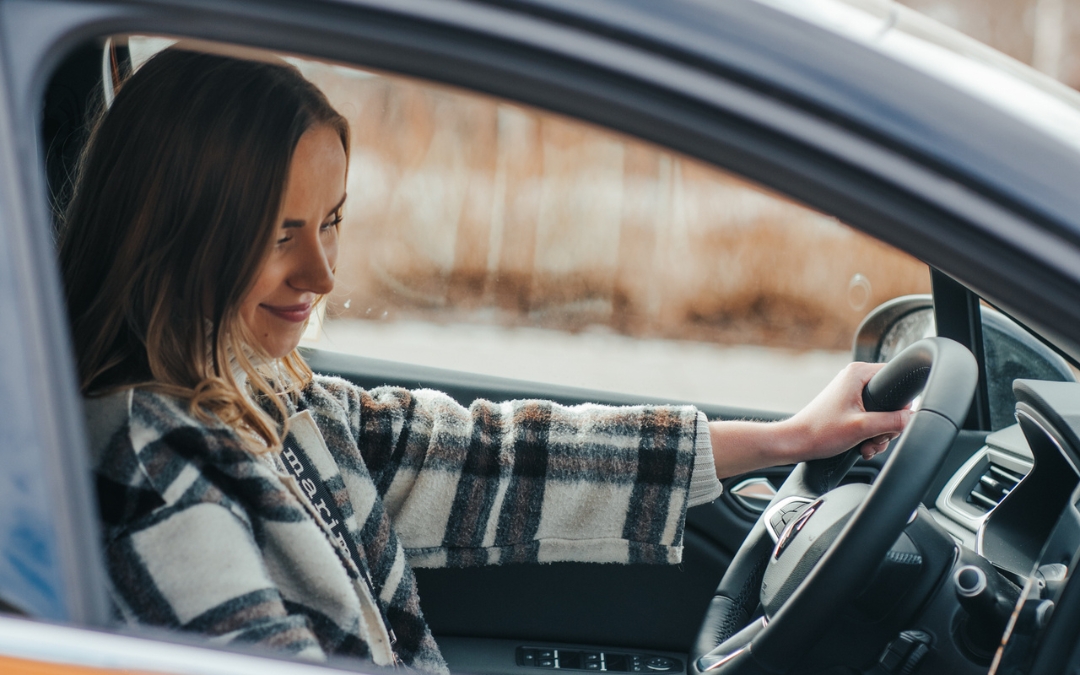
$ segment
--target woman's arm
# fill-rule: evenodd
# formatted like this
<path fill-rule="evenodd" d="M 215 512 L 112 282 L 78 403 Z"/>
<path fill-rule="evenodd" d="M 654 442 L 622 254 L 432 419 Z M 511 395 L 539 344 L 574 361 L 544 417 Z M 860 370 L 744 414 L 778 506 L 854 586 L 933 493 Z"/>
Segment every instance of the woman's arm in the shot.
<path fill-rule="evenodd" d="M 328 416 L 315 416 L 349 486 L 348 473 L 368 470 L 412 564 L 422 566 L 466 566 L 507 562 L 582 560 L 602 562 L 676 562 L 680 559 L 687 495 L 694 464 L 698 413 L 692 406 L 564 406 L 548 401 L 473 402 L 467 409 L 440 392 L 386 387 L 365 391 L 339 380 L 319 379 L 321 388 L 348 407 L 349 447 Z M 317 390 L 312 389 L 308 400 L 319 407 Z"/>
<path fill-rule="evenodd" d="M 911 414 L 910 410 L 867 413 L 863 408 L 861 395 L 863 387 L 884 364 L 852 363 L 839 373 L 815 399 L 793 417 L 779 422 L 719 421 L 709 423 L 717 474 L 720 479 L 761 468 L 832 456 L 858 445 L 864 458 L 869 458 L 885 449 L 888 443 L 903 430 Z"/>
<path fill-rule="evenodd" d="M 700 443 L 696 410 L 688 406 L 563 406 L 545 401 L 475 402 L 467 409 L 440 392 L 385 387 L 366 392 L 338 379 L 321 379 L 323 390 L 347 407 L 348 443 L 325 415 L 320 425 L 343 470 L 368 470 L 413 562 L 422 566 L 455 566 L 517 561 L 585 559 L 612 562 L 631 560 L 676 561 L 681 550 L 683 521 L 692 473 L 697 480 L 695 451 Z M 708 425 L 716 476 L 724 477 L 763 467 L 834 455 L 873 437 L 864 450 L 868 454 L 884 448 L 880 439 L 898 434 L 908 413 L 866 413 L 861 406 L 861 388 L 881 366 L 852 363 L 802 412 L 781 423 L 715 422 Z"/>

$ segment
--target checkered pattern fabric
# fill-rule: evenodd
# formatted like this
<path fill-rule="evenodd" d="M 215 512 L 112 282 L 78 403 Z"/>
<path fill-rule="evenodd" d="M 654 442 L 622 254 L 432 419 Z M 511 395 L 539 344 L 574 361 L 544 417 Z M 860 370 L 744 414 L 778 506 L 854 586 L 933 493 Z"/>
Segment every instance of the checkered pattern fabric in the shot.
<path fill-rule="evenodd" d="M 256 643 L 309 659 L 346 654 L 386 662 L 376 645 L 388 632 L 377 623 L 384 616 L 397 640 L 392 650 L 401 663 L 426 671 L 447 671 L 423 617 L 411 568 L 561 561 L 676 563 L 681 557 L 687 492 L 694 463 L 697 411 L 691 407 L 566 407 L 542 401 L 476 402 L 466 409 L 439 392 L 388 387 L 365 391 L 337 378 L 318 377 L 291 406 L 310 413 L 334 462 L 316 468 L 339 508 L 376 591 L 379 613 L 364 610 L 370 594 L 319 524 L 288 475 L 248 451 L 234 430 L 223 424 L 203 424 L 189 415 L 184 402 L 153 392 L 132 390 L 88 402 L 106 554 L 118 612 L 124 621 L 202 633 L 224 642 Z"/>

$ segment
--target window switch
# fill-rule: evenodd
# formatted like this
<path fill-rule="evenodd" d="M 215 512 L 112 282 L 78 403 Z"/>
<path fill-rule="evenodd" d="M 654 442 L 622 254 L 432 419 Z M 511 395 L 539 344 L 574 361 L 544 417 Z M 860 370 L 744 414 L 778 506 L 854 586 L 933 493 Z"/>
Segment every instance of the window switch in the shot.
<path fill-rule="evenodd" d="M 624 654 L 605 653 L 605 667 L 607 671 L 615 671 L 624 672 L 628 671 L 628 657 Z"/>
<path fill-rule="evenodd" d="M 534 667 L 536 664 L 536 649 L 528 649 L 519 647 L 517 651 L 517 659 L 518 665 Z"/>

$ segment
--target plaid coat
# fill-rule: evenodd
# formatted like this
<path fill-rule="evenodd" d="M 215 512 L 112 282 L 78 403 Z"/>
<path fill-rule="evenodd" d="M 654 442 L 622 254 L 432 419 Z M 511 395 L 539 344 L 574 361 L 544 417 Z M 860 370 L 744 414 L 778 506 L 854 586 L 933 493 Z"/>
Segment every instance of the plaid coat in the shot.
<path fill-rule="evenodd" d="M 366 391 L 337 378 L 317 377 L 294 404 L 293 435 L 307 435 L 301 446 L 319 445 L 312 461 L 339 508 L 372 583 L 372 594 L 350 557 L 335 547 L 296 481 L 267 458 L 251 454 L 231 427 L 194 420 L 184 402 L 142 389 L 87 401 L 108 569 L 118 612 L 125 621 L 207 634 L 223 642 L 255 643 L 319 660 L 329 654 L 367 657 L 382 665 L 396 660 L 425 671 L 446 672 L 446 667 L 422 615 L 411 567 L 445 567 L 523 562 L 577 561 L 673 563 L 680 561 L 687 492 L 694 460 L 696 410 L 691 407 L 566 407 L 543 401 L 476 402 L 466 409 L 439 392 L 385 387 Z M 390 654 L 390 630 L 397 638 Z"/>

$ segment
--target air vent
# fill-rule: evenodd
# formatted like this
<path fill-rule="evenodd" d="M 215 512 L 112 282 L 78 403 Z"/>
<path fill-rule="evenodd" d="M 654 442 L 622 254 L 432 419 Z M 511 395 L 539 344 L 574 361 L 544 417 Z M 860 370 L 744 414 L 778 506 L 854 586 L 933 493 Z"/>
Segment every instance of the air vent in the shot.
<path fill-rule="evenodd" d="M 965 501 L 984 512 L 989 512 L 999 504 L 1016 486 L 1023 479 L 1024 475 L 990 462 L 986 471 L 982 474 Z"/>

